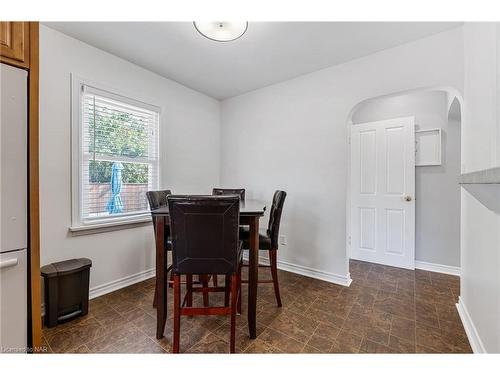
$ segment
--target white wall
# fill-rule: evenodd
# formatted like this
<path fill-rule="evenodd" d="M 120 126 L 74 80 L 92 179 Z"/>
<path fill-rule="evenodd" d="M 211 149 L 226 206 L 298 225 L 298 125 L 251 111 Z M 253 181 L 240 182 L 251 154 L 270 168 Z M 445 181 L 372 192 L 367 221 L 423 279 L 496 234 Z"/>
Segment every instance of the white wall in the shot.
<path fill-rule="evenodd" d="M 500 36 L 496 25 L 467 24 L 462 28 L 456 29 L 223 101 L 221 105 L 215 100 L 43 26 L 40 31 L 40 171 L 42 264 L 75 257 L 90 257 L 93 261 L 91 288 L 150 269 L 154 266 L 152 230 L 149 226 L 72 238 L 68 231 L 71 222 L 70 187 L 70 73 L 149 98 L 162 109 L 161 128 L 162 187 L 181 192 L 203 193 L 218 185 L 247 187 L 249 196 L 270 200 L 273 190 L 281 188 L 288 192 L 281 233 L 288 236 L 288 245 L 280 248 L 279 259 L 300 266 L 322 271 L 322 275 L 337 281 L 347 281 L 346 234 L 347 121 L 354 106 L 367 99 L 421 87 L 450 86 L 464 92 L 465 104 L 462 138 L 462 164 L 466 172 L 500 164 L 500 131 L 498 118 L 500 79 L 499 70 Z M 468 192 L 462 189 L 461 234 L 462 300 L 482 348 L 489 352 L 500 352 L 500 217 L 482 205 Z"/>
<path fill-rule="evenodd" d="M 161 163 L 161 188 L 171 188 L 174 192 L 193 193 L 209 193 L 212 187 L 219 184 L 220 166 L 220 107 L 218 101 L 150 72 L 130 63 L 41 25 L 40 30 L 40 187 L 41 221 L 41 263 L 45 264 L 70 258 L 87 257 L 93 261 L 91 276 L 91 289 L 151 269 L 155 266 L 152 225 L 104 233 L 74 237 L 67 231 L 71 223 L 70 146 L 71 142 L 70 73 L 74 73 L 81 77 L 127 93 L 161 107 L 160 141 Z"/>
<path fill-rule="evenodd" d="M 462 188 L 461 228 L 462 263 L 461 309 L 467 313 L 462 315 L 472 345 L 475 350 L 496 353 L 500 351 L 500 215 L 484 206 L 466 190 Z M 464 119 L 462 153 L 465 172 L 484 169 L 500 165 L 498 152 L 500 145 L 498 136 L 500 132 L 500 119 L 497 114 L 500 97 L 498 91 L 500 60 L 497 56 L 500 51 L 500 32 L 497 24 L 479 23 L 467 23 L 464 27 L 465 74 L 464 89 Z"/>
<path fill-rule="evenodd" d="M 460 187 L 458 183 L 460 172 L 460 124 L 452 120 L 448 125 L 448 93 L 444 91 L 425 91 L 373 100 L 363 103 L 354 113 L 351 121 L 355 124 L 407 116 L 415 116 L 416 130 L 442 128 L 442 164 L 438 166 L 416 166 L 415 171 L 415 208 L 416 212 L 415 233 L 415 260 L 436 264 L 456 267 L 460 267 Z"/>
<path fill-rule="evenodd" d="M 279 260 L 318 271 L 322 276 L 337 281 L 347 281 L 346 234 L 347 122 L 351 111 L 355 105 L 369 98 L 421 87 L 451 86 L 461 91 L 463 84 L 463 40 L 462 27 L 440 34 L 290 80 L 222 101 L 221 164 L 221 183 L 226 186 L 245 186 L 250 196 L 270 201 L 274 189 L 283 189 L 289 192 L 285 204 L 281 234 L 288 236 L 288 245 L 280 247 Z"/>

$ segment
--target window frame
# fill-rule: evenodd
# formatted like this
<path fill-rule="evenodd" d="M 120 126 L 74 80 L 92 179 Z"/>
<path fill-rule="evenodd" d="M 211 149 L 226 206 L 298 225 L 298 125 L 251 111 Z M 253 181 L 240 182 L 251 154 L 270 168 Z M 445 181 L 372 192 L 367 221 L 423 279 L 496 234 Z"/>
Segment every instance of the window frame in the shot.
<path fill-rule="evenodd" d="M 161 154 L 160 146 L 161 110 L 160 106 L 152 104 L 152 101 L 145 98 L 130 95 L 123 91 L 103 84 L 84 79 L 74 74 L 71 74 L 71 185 L 71 225 L 69 229 L 72 233 L 88 230 L 97 230 L 108 227 L 112 230 L 121 229 L 130 225 L 140 224 L 152 221 L 149 211 L 119 214 L 108 217 L 97 217 L 89 220 L 82 217 L 84 196 L 82 174 L 83 162 L 85 158 L 85 153 L 83 149 L 83 102 L 84 86 L 97 93 L 103 93 L 107 98 L 155 112 L 158 116 L 156 133 L 154 136 L 156 144 L 156 181 L 153 181 L 153 189 L 157 190 L 160 184 L 161 178 L 160 158 Z"/>

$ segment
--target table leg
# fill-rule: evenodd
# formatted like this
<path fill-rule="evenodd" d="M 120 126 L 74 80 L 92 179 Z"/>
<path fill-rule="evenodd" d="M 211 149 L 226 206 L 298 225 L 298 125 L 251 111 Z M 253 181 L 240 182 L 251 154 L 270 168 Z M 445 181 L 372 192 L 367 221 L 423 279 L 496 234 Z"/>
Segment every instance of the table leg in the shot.
<path fill-rule="evenodd" d="M 256 315 L 257 297 L 258 275 L 259 242 L 259 217 L 257 216 L 251 218 L 249 232 L 249 253 L 248 298 L 248 318 L 249 334 L 251 339 L 256 339 Z"/>
<path fill-rule="evenodd" d="M 165 216 L 158 216 L 156 219 L 156 278 L 157 300 L 156 306 L 157 312 L 157 330 L 156 335 L 157 339 L 162 339 L 165 327 L 167 315 L 167 297 L 165 273 L 166 267 L 165 268 L 167 255 L 164 248 L 165 241 Z"/>

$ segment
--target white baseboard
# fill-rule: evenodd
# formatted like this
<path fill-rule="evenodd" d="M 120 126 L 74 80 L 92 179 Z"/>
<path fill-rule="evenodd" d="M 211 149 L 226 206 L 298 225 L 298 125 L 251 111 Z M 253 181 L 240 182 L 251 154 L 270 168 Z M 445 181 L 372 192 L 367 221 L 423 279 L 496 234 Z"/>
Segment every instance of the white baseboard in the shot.
<path fill-rule="evenodd" d="M 442 273 L 451 275 L 460 276 L 461 275 L 461 271 L 460 267 L 451 266 L 439 264 L 420 261 L 415 261 L 415 268 L 428 271 Z"/>
<path fill-rule="evenodd" d="M 340 275 L 303 266 L 283 261 L 278 260 L 277 263 L 278 269 L 282 270 L 325 281 L 344 286 L 349 286 L 352 281 L 349 274 L 345 276 Z M 259 263 L 265 265 L 269 265 L 269 261 L 268 257 L 260 256 L 259 259 Z M 244 259 L 248 260 L 247 254 L 245 254 Z"/>
<path fill-rule="evenodd" d="M 126 277 L 90 288 L 89 293 L 89 299 L 91 299 L 104 295 L 131 285 L 142 281 L 146 280 L 155 276 L 155 267 Z"/>
<path fill-rule="evenodd" d="M 337 284 L 344 286 L 349 286 L 352 281 L 349 273 L 345 276 L 340 275 L 328 272 L 286 262 L 278 260 L 278 267 L 279 269 L 294 273 L 313 278 Z"/>
<path fill-rule="evenodd" d="M 456 305 L 458 312 L 465 330 L 468 339 L 472 349 L 474 353 L 487 353 L 473 322 L 464 303 L 463 299 L 459 296 L 459 301 Z"/>

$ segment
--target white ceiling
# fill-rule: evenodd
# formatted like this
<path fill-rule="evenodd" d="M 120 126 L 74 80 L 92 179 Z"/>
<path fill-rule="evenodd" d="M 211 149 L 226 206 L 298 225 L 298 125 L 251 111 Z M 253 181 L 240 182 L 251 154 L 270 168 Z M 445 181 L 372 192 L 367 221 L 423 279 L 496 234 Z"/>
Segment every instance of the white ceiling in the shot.
<path fill-rule="evenodd" d="M 215 42 L 202 37 L 189 22 L 46 22 L 48 26 L 96 47 L 109 52 L 168 78 L 218 99 L 227 98 L 311 72 L 441 32 L 461 25 L 461 23 L 441 22 L 402 23 L 384 22 L 250 22 L 246 34 L 236 41 L 224 43 Z"/>

